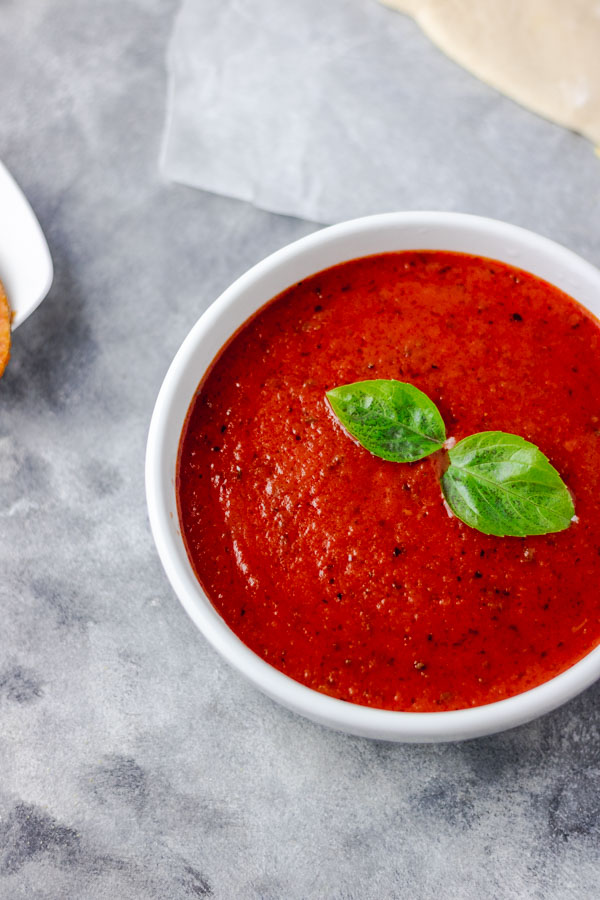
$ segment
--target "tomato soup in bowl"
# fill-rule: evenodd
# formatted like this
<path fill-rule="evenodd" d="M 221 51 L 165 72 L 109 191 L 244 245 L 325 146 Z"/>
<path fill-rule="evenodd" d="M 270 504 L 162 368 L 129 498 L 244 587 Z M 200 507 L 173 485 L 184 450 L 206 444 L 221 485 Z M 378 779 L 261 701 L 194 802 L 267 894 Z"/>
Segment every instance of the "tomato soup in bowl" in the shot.
<path fill-rule="evenodd" d="M 287 706 L 323 724 L 370 737 L 410 741 L 462 739 L 520 724 L 559 705 L 592 683 L 600 673 L 600 600 L 597 589 L 600 564 L 600 326 L 596 319 L 600 295 L 600 272 L 565 249 L 519 228 L 477 217 L 438 213 L 400 213 L 362 219 L 325 229 L 283 249 L 249 271 L 216 301 L 194 327 L 173 362 L 157 401 L 147 444 L 147 492 L 151 524 L 163 565 L 182 603 L 211 643 L 258 687 Z M 325 393 L 341 384 L 391 378 L 415 386 L 437 404 L 452 443 L 480 431 L 518 434 L 538 447 L 561 475 L 576 504 L 574 520 L 560 532 L 508 538 L 482 533 L 451 514 L 440 488 L 440 454 L 401 465 L 378 457 L 351 439 L 332 412 Z"/>

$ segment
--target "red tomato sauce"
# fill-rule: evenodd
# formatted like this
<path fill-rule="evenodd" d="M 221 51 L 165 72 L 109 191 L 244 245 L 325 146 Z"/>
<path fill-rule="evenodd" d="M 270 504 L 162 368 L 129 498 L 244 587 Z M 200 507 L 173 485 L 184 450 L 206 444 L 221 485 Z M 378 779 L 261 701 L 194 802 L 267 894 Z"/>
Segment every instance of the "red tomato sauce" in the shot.
<path fill-rule="evenodd" d="M 558 675 L 598 644 L 600 635 L 600 324 L 569 296 L 536 277 L 496 261 L 446 252 L 405 252 L 373 256 L 338 265 L 289 288 L 259 311 L 222 350 L 191 403 L 180 446 L 177 482 L 180 521 L 190 560 L 209 598 L 234 633 L 268 663 L 311 688 L 351 702 L 393 710 L 434 711 L 470 707 L 510 697 Z M 488 537 L 447 515 L 433 458 L 406 465 L 382 461 L 349 439 L 328 409 L 324 392 L 334 386 L 372 378 L 398 379 L 416 385 L 438 405 L 449 435 L 459 439 L 479 431 L 500 430 L 518 434 L 540 446 L 574 494 L 578 522 L 562 533 L 521 539 Z"/>

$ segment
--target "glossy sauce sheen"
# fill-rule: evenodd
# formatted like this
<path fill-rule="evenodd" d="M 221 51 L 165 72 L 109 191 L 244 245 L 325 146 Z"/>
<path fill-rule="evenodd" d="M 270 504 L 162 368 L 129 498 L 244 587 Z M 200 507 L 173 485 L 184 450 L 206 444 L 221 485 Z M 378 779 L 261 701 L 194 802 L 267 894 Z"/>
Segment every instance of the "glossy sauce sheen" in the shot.
<path fill-rule="evenodd" d="M 600 641 L 600 327 L 595 318 L 564 293 L 527 273 L 491 260 L 444 252 L 411 252 L 366 257 L 326 270 L 283 292 L 246 324 L 217 358 L 191 405 L 181 442 L 177 484 L 180 518 L 190 560 L 208 596 L 233 631 L 263 659 L 298 681 L 326 694 L 369 706 L 399 710 L 434 711 L 469 707 L 505 698 L 547 681 L 590 651 Z M 488 537 L 449 517 L 443 503 L 433 459 L 403 465 L 382 461 L 348 439 L 328 408 L 324 392 L 333 386 L 374 378 L 398 379 L 418 386 L 438 405 L 449 435 L 459 439 L 481 430 L 515 432 L 541 447 L 573 492 L 579 523 L 558 534 L 520 539 Z"/>

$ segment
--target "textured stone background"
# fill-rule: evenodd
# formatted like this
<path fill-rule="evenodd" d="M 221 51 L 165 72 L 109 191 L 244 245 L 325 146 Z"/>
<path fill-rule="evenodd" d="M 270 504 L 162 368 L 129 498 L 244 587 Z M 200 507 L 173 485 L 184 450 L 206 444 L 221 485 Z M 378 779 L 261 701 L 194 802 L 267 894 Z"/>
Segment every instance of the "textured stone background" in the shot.
<path fill-rule="evenodd" d="M 449 746 L 399 746 L 345 737 L 305 722 L 263 698 L 218 658 L 189 622 L 161 573 L 146 520 L 142 470 L 146 431 L 156 393 L 171 357 L 198 315 L 228 282 L 261 257 L 316 226 L 256 211 L 248 205 L 161 182 L 156 172 L 165 97 L 164 53 L 176 8 L 175 0 L 0 0 L 0 154 L 28 194 L 48 237 L 57 272 L 50 298 L 15 335 L 14 356 L 0 389 L 0 898 L 148 898 L 227 898 L 366 900 L 388 898 L 590 898 L 598 896 L 599 852 L 600 688 L 596 687 L 551 716 L 502 736 Z M 583 168 L 586 195 L 575 199 L 570 185 L 531 160 L 531 190 L 510 218 L 554 237 L 600 264 L 600 164 L 586 143 L 573 135 L 568 146 Z M 503 215 L 483 191 L 471 211 Z M 406 205 L 418 206 L 419 184 Z"/>

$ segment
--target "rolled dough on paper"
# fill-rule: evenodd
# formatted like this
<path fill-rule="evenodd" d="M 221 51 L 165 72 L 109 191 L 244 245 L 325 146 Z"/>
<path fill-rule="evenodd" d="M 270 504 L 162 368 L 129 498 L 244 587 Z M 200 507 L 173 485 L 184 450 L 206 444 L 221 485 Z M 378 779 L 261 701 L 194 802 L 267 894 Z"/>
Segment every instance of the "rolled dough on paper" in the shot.
<path fill-rule="evenodd" d="M 600 146 L 600 0 L 382 0 L 386 4 L 412 16 L 431 40 L 452 59 L 481 79 L 526 107 L 554 122 L 579 132 Z"/>

